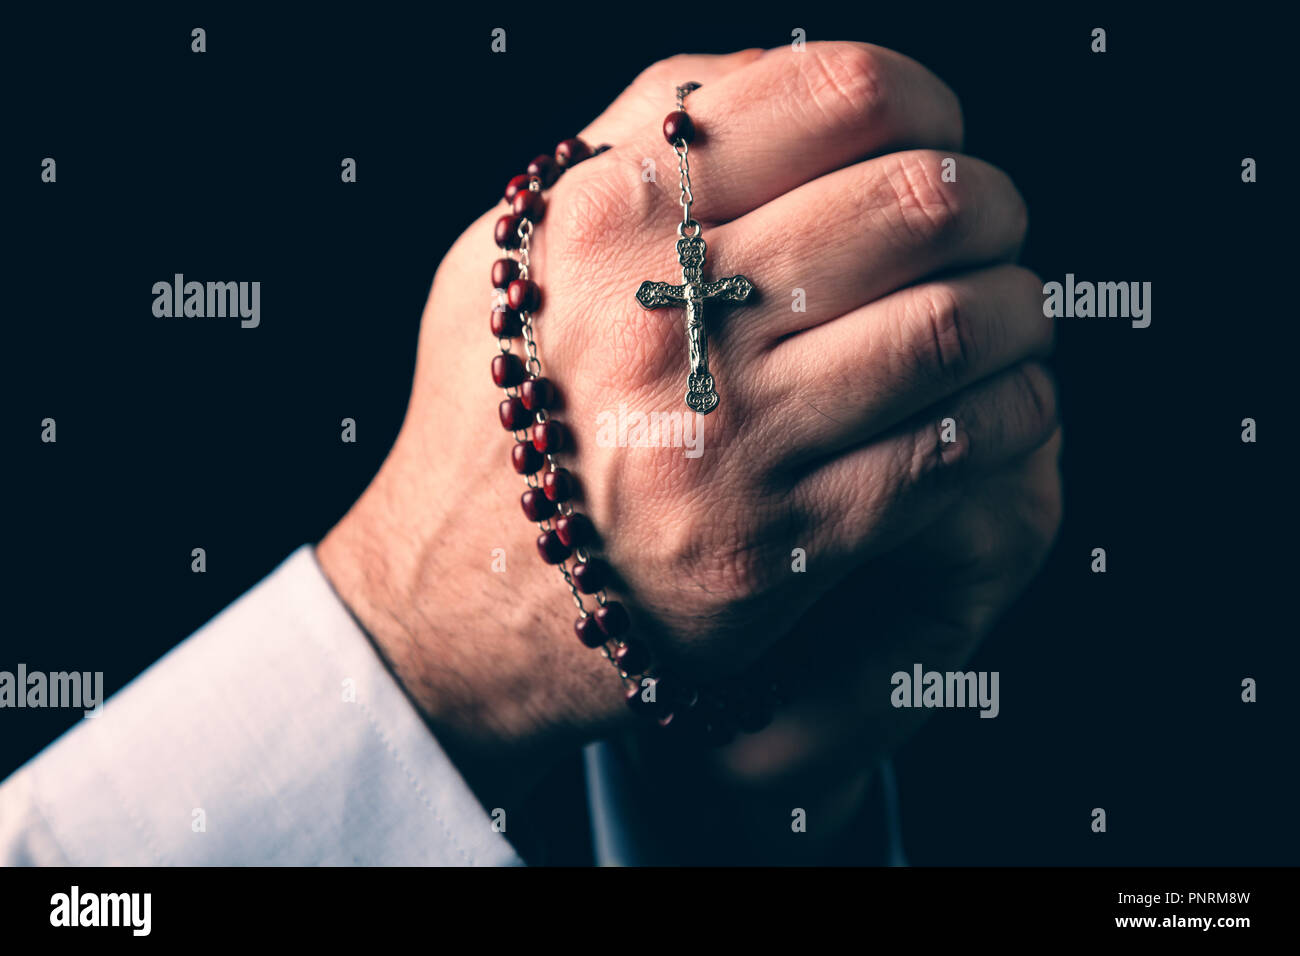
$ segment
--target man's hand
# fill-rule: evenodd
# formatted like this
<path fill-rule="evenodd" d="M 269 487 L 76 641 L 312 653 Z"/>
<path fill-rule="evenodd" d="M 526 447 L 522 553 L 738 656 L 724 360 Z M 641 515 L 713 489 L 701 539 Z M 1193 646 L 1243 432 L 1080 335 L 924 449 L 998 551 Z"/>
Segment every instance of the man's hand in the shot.
<path fill-rule="evenodd" d="M 1024 204 L 1005 174 L 960 152 L 962 121 L 956 98 L 936 77 L 906 57 L 866 44 L 829 43 L 719 57 L 676 57 L 649 68 L 582 136 L 615 147 L 569 171 L 553 189 L 532 249 L 544 301 L 535 321 L 544 373 L 558 385 L 576 448 L 565 460 L 582 484 L 578 509 L 592 516 L 637 628 L 660 660 L 706 680 L 736 674 L 768 655 L 792 655 L 839 686 L 834 714 L 805 699 L 767 733 L 734 746 L 736 769 L 775 775 L 845 746 L 831 726 L 869 735 L 889 691 L 868 681 L 887 641 L 930 643 L 934 631 L 894 598 L 941 593 L 971 602 L 943 613 L 972 623 L 950 646 L 961 655 L 1024 581 L 1020 565 L 1006 575 L 1001 521 L 1019 477 L 1032 473 L 1035 495 L 1057 501 L 1054 451 L 1032 456 L 1056 431 L 1053 384 L 1039 361 L 1053 343 L 1037 276 L 1012 264 L 1027 226 Z M 511 438 L 495 420 L 499 393 L 489 379 L 488 280 L 497 207 L 468 229 L 440 265 L 424 315 L 414 389 L 402 433 L 372 486 L 318 548 L 325 571 L 481 794 L 542 763 L 555 749 L 610 732 L 628 719 L 614 669 L 572 636 L 574 609 L 560 575 L 540 562 L 517 498 L 524 487 L 507 465 Z M 702 423 L 703 455 L 688 459 L 681 448 L 598 447 L 593 434 L 602 411 L 681 411 L 686 348 L 679 314 L 643 311 L 632 296 L 643 279 L 672 277 L 679 207 L 675 161 L 659 130 L 677 84 L 703 82 L 688 104 L 700 135 L 691 150 L 696 217 L 709 244 L 708 278 L 743 272 L 759 290 L 746 308 L 710 314 L 710 358 L 722 404 Z M 856 571 L 875 586 L 859 634 L 821 632 L 780 640 Z M 1054 506 L 1033 524 L 1031 551 L 1040 556 L 1055 528 Z M 972 584 L 945 592 L 939 555 Z M 791 741 L 759 760 L 746 746 Z M 795 547 L 807 553 L 809 574 L 791 571 Z M 941 441 L 943 418 L 956 419 L 957 441 Z M 496 547 L 506 550 L 506 572 L 491 570 Z M 793 290 L 805 291 L 807 311 L 791 310 Z M 647 158 L 657 165 L 656 182 L 641 179 Z"/>

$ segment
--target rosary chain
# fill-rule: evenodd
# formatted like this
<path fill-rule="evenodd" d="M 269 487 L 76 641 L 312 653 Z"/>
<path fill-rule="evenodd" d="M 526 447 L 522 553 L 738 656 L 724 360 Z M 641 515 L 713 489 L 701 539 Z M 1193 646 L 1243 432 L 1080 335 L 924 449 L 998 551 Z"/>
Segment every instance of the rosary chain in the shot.
<path fill-rule="evenodd" d="M 683 140 L 679 140 L 680 145 L 674 143 L 673 148 L 678 157 L 679 174 L 681 187 L 679 201 L 683 211 L 682 228 L 688 228 L 693 222 L 691 211 L 693 203 L 693 193 L 691 184 L 688 152 L 690 146 Z"/>
<path fill-rule="evenodd" d="M 520 313 L 522 332 L 527 357 L 526 370 L 534 377 L 541 377 L 542 369 L 533 329 L 531 312 L 523 309 Z M 517 257 L 520 279 L 528 279 L 531 266 L 531 242 L 534 226 L 528 218 L 522 218 L 518 227 L 519 245 Z M 591 615 L 585 604 L 566 560 L 557 565 L 581 618 L 585 619 Z M 622 681 L 631 681 L 634 677 L 619 666 L 609 645 L 623 643 L 612 638 L 600 646 L 601 653 L 617 670 Z M 541 490 L 541 483 L 534 473 L 524 475 L 527 485 L 534 490 Z M 573 557 L 583 564 L 590 559 L 585 547 L 575 547 Z M 593 596 L 599 607 L 604 607 L 608 602 L 606 591 L 602 586 Z M 547 452 L 546 459 L 549 470 L 553 472 L 560 468 L 554 454 Z M 542 533 L 554 530 L 550 518 L 536 522 Z M 514 432 L 516 442 L 526 442 L 531 439 L 526 429 Z M 544 423 L 549 419 L 544 408 L 534 412 L 537 423 Z M 559 513 L 567 516 L 573 513 L 571 504 L 566 502 L 558 506 Z M 541 185 L 536 178 L 527 184 L 530 191 L 540 191 Z M 511 351 L 509 339 L 502 338 L 502 352 Z M 518 392 L 517 387 L 509 387 L 505 392 L 514 397 Z"/>
<path fill-rule="evenodd" d="M 680 139 L 671 145 L 678 158 L 680 189 L 679 203 L 683 211 L 682 227 L 683 233 L 693 225 L 691 210 L 694 201 L 689 169 L 689 143 L 684 139 Z M 694 82 L 690 82 L 676 87 L 676 99 L 678 111 L 685 112 L 685 99 L 688 94 L 699 88 L 701 84 Z"/>
<path fill-rule="evenodd" d="M 587 596 L 593 598 L 597 606 L 590 611 L 584 601 L 584 591 L 577 585 L 579 568 L 598 579 L 602 569 L 591 567 L 593 559 L 579 537 L 570 538 L 574 546 L 564 549 L 565 559 L 557 562 L 556 538 L 562 546 L 565 540 L 559 537 L 559 529 L 564 518 L 586 521 L 568 500 L 553 502 L 544 509 L 536 508 L 527 493 L 523 504 L 530 515 L 548 513 L 546 517 L 534 519 L 542 534 L 538 546 L 543 558 L 558 567 L 580 616 L 576 623 L 579 635 L 589 647 L 598 635 L 604 639 L 596 646 L 613 666 L 623 682 L 629 684 L 628 701 L 636 707 L 641 681 L 657 671 L 657 667 L 642 665 L 640 670 L 628 672 L 619 659 L 635 662 L 633 658 L 645 656 L 639 642 L 623 635 L 627 627 L 626 611 L 618 601 L 611 602 L 600 580 L 584 581 L 592 586 Z M 502 405 L 502 418 L 509 426 L 528 419 L 523 410 L 531 411 L 534 424 L 513 430 L 516 443 L 533 443 L 524 457 L 528 469 L 515 462 L 532 493 L 545 495 L 548 490 L 562 498 L 569 493 L 566 486 L 572 479 L 556 458 L 556 446 L 562 444 L 562 439 L 552 443 L 550 416 L 543 406 L 551 399 L 543 398 L 536 408 L 528 408 L 534 402 L 523 400 L 530 382 L 543 376 L 531 310 L 520 308 L 514 316 L 493 318 L 493 329 L 498 335 L 501 353 L 512 357 L 505 360 L 506 376 L 502 379 L 498 361 L 494 361 L 493 373 L 496 380 L 516 380 L 516 384 L 505 387 L 504 392 L 512 401 Z M 535 231 L 534 220 L 544 204 L 540 196 L 517 198 L 521 187 L 535 194 L 544 191 L 543 178 L 551 178 L 545 171 L 551 160 L 543 155 L 530 164 L 528 174 L 514 177 L 507 186 L 505 197 L 515 211 L 513 216 L 498 220 L 498 243 L 514 261 L 506 271 L 526 282 L 525 301 L 532 301 L 538 291 L 530 279 L 532 243 Z M 702 227 L 692 216 L 694 198 L 690 166 L 689 145 L 694 135 L 694 127 L 685 109 L 685 99 L 701 84 L 692 82 L 676 87 L 676 103 L 679 114 L 665 118 L 664 131 L 677 158 L 680 185 L 679 202 L 682 209 L 682 220 L 677 229 L 680 238 L 694 241 L 678 244 L 678 254 L 683 270 L 683 282 L 699 275 L 701 267 L 690 271 L 688 260 L 703 263 Z M 770 714 L 755 721 L 753 709 L 740 713 L 732 726 L 707 716 L 703 728 L 711 743 L 724 743 L 733 738 L 737 728 L 754 733 L 770 718 Z M 555 161 L 563 168 L 592 154 L 581 140 L 566 140 L 556 148 Z M 704 691 L 696 685 L 684 696 L 675 693 L 669 703 L 674 709 L 682 703 L 689 712 L 705 697 Z M 507 281 L 509 292 L 498 288 L 493 309 L 507 310 L 517 290 Z M 513 344 L 514 337 L 522 337 L 524 354 L 522 385 Z M 652 708 L 648 713 L 665 726 L 673 720 L 673 714 Z M 708 696 L 716 707 L 728 706 L 729 693 L 721 691 Z M 741 302 L 752 290 L 752 286 L 744 276 L 736 276 L 745 290 L 734 298 Z M 507 222 L 514 226 L 515 244 L 499 232 Z M 771 684 L 768 689 L 774 699 L 770 706 L 779 704 L 777 684 Z M 553 386 L 544 381 L 537 384 L 548 396 Z M 609 629 L 617 636 L 606 637 L 605 623 L 619 622 Z M 607 621 L 598 611 L 605 608 L 614 616 Z M 502 325 L 518 329 L 512 333 L 499 331 Z M 637 297 L 647 309 L 655 307 L 644 303 L 639 290 Z M 540 465 L 536 454 L 545 448 Z M 493 277 L 499 277 L 498 266 L 493 266 Z M 646 703 L 655 704 L 653 696 L 648 699 L 641 695 Z M 598 154 L 609 148 L 602 146 L 594 152 Z M 710 393 L 716 406 L 717 393 Z M 549 484 L 545 479 L 556 476 Z"/>

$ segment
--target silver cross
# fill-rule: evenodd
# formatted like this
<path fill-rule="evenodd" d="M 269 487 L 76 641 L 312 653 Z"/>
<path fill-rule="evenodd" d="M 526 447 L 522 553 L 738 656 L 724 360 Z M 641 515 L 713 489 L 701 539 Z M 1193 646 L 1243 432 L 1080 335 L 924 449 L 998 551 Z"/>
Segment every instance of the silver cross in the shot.
<path fill-rule="evenodd" d="M 678 231 L 680 237 L 676 244 L 678 259 L 682 269 L 682 282 L 679 286 L 662 282 L 644 281 L 638 289 L 635 297 L 643 308 L 651 310 L 663 307 L 685 305 L 689 364 L 688 384 L 685 399 L 687 406 L 701 414 L 707 414 L 718 406 L 719 400 L 708 365 L 707 339 L 703 320 L 704 302 L 711 299 L 744 302 L 753 291 L 753 284 L 742 274 L 707 282 L 701 279 L 707 246 L 701 235 L 699 225 L 692 220 L 681 224 Z M 696 233 L 687 236 L 685 229 L 693 225 Z"/>

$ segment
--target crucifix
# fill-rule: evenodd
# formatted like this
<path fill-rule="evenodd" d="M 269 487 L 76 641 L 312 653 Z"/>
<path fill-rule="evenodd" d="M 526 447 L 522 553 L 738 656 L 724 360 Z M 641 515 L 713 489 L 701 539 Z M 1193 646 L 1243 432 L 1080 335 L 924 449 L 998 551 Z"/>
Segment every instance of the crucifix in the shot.
<path fill-rule="evenodd" d="M 707 245 L 699 234 L 699 225 L 692 222 L 697 232 L 693 235 L 685 235 L 686 222 L 679 227 L 679 239 L 675 245 L 682 270 L 682 282 L 679 286 L 663 282 L 644 281 L 636 291 L 636 300 L 647 310 L 670 306 L 685 306 L 689 364 L 688 385 L 685 400 L 688 407 L 701 414 L 707 414 L 717 406 L 719 401 L 708 365 L 707 336 L 703 320 L 704 302 L 711 299 L 739 302 L 745 301 L 753 291 L 753 284 L 742 274 L 707 282 L 701 279 Z"/>
<path fill-rule="evenodd" d="M 690 216 L 693 200 L 688 157 L 689 145 L 695 134 L 693 122 L 684 107 L 684 97 L 701 85 L 695 82 L 677 87 L 677 110 L 669 114 L 663 125 L 664 135 L 678 157 L 683 218 L 678 227 L 677 255 L 682 272 L 682 282 L 678 285 L 663 282 L 643 281 L 635 295 L 640 305 L 647 310 L 685 305 L 689 368 L 685 401 L 688 407 L 701 414 L 707 414 L 718 406 L 719 400 L 708 365 L 707 334 L 704 325 L 704 302 L 711 299 L 744 303 L 754 290 L 753 284 L 743 274 L 705 282 L 702 276 L 706 252 L 701 225 Z"/>

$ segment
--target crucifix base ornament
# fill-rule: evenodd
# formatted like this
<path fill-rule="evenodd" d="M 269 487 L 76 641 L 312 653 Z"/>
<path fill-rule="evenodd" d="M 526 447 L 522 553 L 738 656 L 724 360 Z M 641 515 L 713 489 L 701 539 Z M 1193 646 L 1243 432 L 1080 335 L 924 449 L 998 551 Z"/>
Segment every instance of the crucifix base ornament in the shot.
<path fill-rule="evenodd" d="M 635 293 L 638 303 L 647 310 L 678 306 L 685 306 L 689 368 L 685 401 L 688 407 L 701 414 L 707 414 L 717 407 L 719 400 L 708 364 L 707 334 L 704 325 L 704 303 L 709 300 L 745 302 L 755 290 L 752 282 L 741 274 L 711 281 L 704 281 L 703 272 L 707 246 L 701 234 L 703 229 L 691 216 L 692 194 L 688 159 L 689 143 L 694 137 L 694 127 L 683 107 L 685 96 L 700 84 L 690 83 L 677 88 L 678 110 L 668 115 L 664 124 L 664 134 L 678 156 L 681 185 L 680 203 L 683 209 L 683 221 L 678 225 L 677 256 L 682 272 L 681 284 L 644 281 Z"/>

